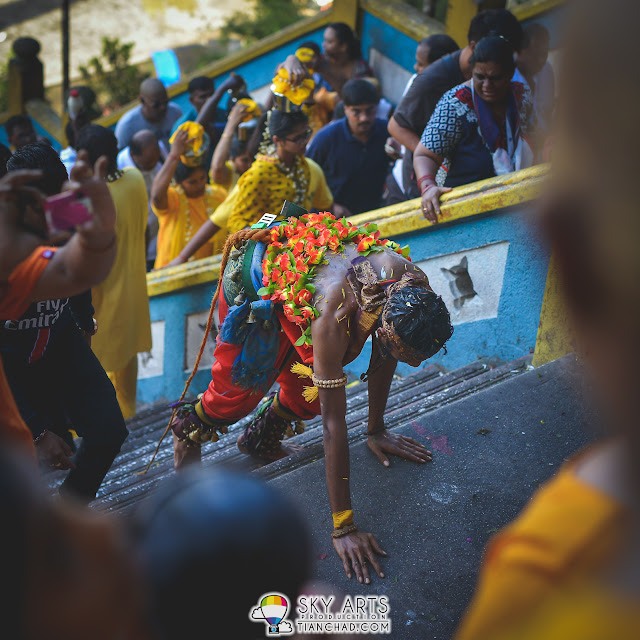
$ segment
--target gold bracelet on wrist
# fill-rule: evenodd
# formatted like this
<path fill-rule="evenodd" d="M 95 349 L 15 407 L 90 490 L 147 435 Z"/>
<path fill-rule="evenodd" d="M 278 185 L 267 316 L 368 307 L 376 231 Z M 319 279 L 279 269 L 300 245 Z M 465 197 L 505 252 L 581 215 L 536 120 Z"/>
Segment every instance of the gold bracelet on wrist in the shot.
<path fill-rule="evenodd" d="M 337 538 L 343 537 L 349 534 L 358 530 L 357 525 L 351 524 L 353 525 L 348 525 L 339 529 L 334 530 L 331 534 L 332 538 L 336 539 Z"/>

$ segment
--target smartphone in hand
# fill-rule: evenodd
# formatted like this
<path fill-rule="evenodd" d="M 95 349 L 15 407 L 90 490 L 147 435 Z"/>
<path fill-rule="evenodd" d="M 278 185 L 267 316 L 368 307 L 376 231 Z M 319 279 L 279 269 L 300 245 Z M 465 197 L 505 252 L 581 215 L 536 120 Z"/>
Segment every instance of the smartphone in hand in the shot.
<path fill-rule="evenodd" d="M 45 215 L 50 234 L 72 228 L 90 220 L 93 213 L 92 206 L 89 198 L 81 192 L 68 191 L 47 198 L 45 204 Z"/>

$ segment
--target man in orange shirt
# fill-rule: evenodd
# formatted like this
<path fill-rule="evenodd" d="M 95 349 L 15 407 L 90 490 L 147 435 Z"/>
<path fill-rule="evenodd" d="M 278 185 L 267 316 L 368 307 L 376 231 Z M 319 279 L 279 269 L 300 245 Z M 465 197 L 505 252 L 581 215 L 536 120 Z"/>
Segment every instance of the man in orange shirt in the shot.
<path fill-rule="evenodd" d="M 41 193 L 27 185 L 42 176 L 40 171 L 22 170 L 11 173 L 0 180 L 0 317 L 7 319 L 18 319 L 32 302 L 59 297 L 67 297 L 81 293 L 104 279 L 108 274 L 116 254 L 115 209 L 105 181 L 106 161 L 101 158 L 93 169 L 87 164 L 85 155 L 80 155 L 72 173 L 70 188 L 83 191 L 91 202 L 93 213 L 91 220 L 77 227 L 77 232 L 65 246 L 58 249 L 46 245 L 47 227 L 43 212 L 43 201 Z M 22 420 L 7 385 L 4 370 L 0 368 L 0 435 L 34 453 L 31 433 Z"/>

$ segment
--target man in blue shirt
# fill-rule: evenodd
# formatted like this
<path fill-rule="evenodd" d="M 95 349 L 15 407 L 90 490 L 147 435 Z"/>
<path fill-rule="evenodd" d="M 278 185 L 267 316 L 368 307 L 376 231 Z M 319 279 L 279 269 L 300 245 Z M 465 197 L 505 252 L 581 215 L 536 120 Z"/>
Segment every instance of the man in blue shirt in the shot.
<path fill-rule="evenodd" d="M 345 84 L 342 94 L 345 117 L 328 124 L 317 133 L 309 146 L 306 155 L 318 163 L 322 168 L 336 204 L 340 206 L 342 215 L 356 214 L 378 208 L 382 205 L 382 195 L 387 175 L 390 168 L 390 160 L 385 150 L 385 143 L 388 136 L 386 121 L 376 118 L 376 111 L 379 100 L 377 90 L 373 84 L 363 79 L 354 79 Z"/>
<path fill-rule="evenodd" d="M 154 132 L 157 138 L 167 146 L 171 131 L 174 123 L 182 114 L 182 109 L 176 104 L 169 101 L 166 89 L 160 80 L 156 78 L 147 78 L 140 84 L 140 104 L 124 114 L 116 124 L 115 133 L 118 143 L 118 149 L 122 150 L 128 146 L 133 135 L 140 130 L 148 129 Z"/>

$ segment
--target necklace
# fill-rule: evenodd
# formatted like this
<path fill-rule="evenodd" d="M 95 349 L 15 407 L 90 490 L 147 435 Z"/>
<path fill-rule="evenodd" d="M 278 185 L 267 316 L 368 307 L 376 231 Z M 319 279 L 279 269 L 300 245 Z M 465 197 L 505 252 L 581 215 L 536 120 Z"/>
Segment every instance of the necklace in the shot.
<path fill-rule="evenodd" d="M 278 160 L 276 165 L 281 172 L 293 183 L 295 191 L 295 197 L 294 204 L 304 207 L 309 185 L 309 180 L 305 171 L 305 164 L 302 157 L 296 156 L 292 166 L 288 168 L 285 164 Z"/>

